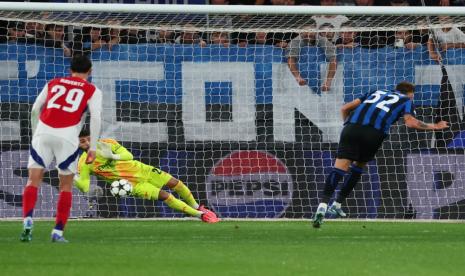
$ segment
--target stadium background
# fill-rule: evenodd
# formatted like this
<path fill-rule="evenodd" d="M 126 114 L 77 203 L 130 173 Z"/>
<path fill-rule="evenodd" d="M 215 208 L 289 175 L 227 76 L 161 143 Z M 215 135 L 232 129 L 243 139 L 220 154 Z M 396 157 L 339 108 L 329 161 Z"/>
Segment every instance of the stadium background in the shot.
<path fill-rule="evenodd" d="M 431 122 L 434 109 L 438 104 L 441 77 L 439 66 L 432 64 L 424 48 L 411 51 L 389 47 L 378 49 L 350 49 L 339 55 L 339 65 L 330 105 L 323 106 L 319 89 L 321 72 L 324 68 L 324 56 L 315 48 L 306 48 L 302 54 L 301 71 L 309 80 L 309 86 L 300 89 L 287 71 L 284 52 L 271 46 L 222 49 L 213 45 L 203 48 L 195 46 L 119 45 L 111 51 L 100 50 L 92 53 L 95 72 L 93 81 L 102 88 L 107 98 L 104 120 L 113 118 L 122 126 L 131 123 L 142 123 L 140 129 L 133 128 L 131 133 L 112 131 L 112 126 L 104 122 L 104 135 L 117 138 L 134 153 L 135 158 L 169 172 L 187 183 L 201 201 L 211 205 L 215 203 L 214 193 L 207 186 L 219 161 L 239 151 L 267 153 L 279 159 L 292 182 L 276 180 L 265 183 L 252 179 L 248 186 L 235 183 L 215 183 L 212 187 L 220 189 L 229 196 L 243 199 L 242 203 L 222 209 L 221 215 L 228 217 L 269 217 L 310 218 L 324 184 L 324 177 L 331 165 L 341 123 L 337 113 L 339 104 L 379 86 L 393 87 L 396 82 L 404 79 L 416 82 L 420 91 L 415 98 L 419 117 Z M 431 134 L 412 132 L 401 126 L 395 126 L 376 161 L 371 163 L 359 186 L 348 202 L 350 216 L 361 218 L 463 218 L 465 193 L 458 164 L 463 163 L 463 142 L 459 133 L 457 139 L 449 141 L 447 151 L 428 150 Z M 66 74 L 68 59 L 64 58 L 61 50 L 32 46 L 0 44 L 0 66 L 7 69 L 0 73 L 1 125 L 3 129 L 1 140 L 1 152 L 0 217 L 20 216 L 21 192 L 27 176 L 26 167 L 30 135 L 29 122 L 29 110 L 39 90 L 50 78 Z M 122 199 L 117 205 L 112 197 L 99 200 L 98 215 L 102 217 L 125 216 L 130 217 L 177 216 L 159 203 L 138 201 L 135 208 L 134 199 Z M 448 50 L 445 58 L 451 83 L 455 88 L 458 106 L 462 110 L 464 50 Z M 210 123 L 231 124 L 248 135 L 246 139 L 224 139 L 220 134 L 209 140 L 188 131 L 189 126 L 208 128 Z M 250 122 L 237 125 L 233 123 L 241 108 L 234 104 L 233 98 L 242 86 L 253 84 L 247 91 L 255 102 L 245 102 Z M 45 186 L 42 191 L 43 198 L 37 216 L 53 216 L 53 191 L 57 185 L 56 172 L 50 171 L 52 186 Z M 209 79 L 208 73 L 192 77 L 191 73 L 208 62 L 216 62 L 227 71 L 219 82 Z M 190 86 L 205 88 L 192 111 L 183 110 Z M 73 215 L 84 216 L 88 211 L 87 200 L 81 196 L 74 202 Z M 123 63 L 130 69 L 126 80 L 120 72 L 103 70 L 111 65 Z M 262 209 L 255 209 L 254 193 L 268 194 L 268 201 Z M 279 101 L 280 96 L 284 97 L 300 93 L 296 100 L 306 104 L 290 106 Z M 191 121 L 189 113 L 205 112 L 205 122 Z M 151 124 L 163 133 L 154 133 L 148 137 L 142 130 Z M 251 82 L 239 83 L 235 76 L 229 81 L 224 77 L 242 75 Z M 146 65 L 150 65 L 156 74 L 151 78 Z M 425 174 L 423 181 L 415 180 L 415 174 Z M 286 121 L 274 122 L 275 118 L 291 118 Z M 288 125 L 294 125 L 291 133 L 285 132 Z M 423 171 L 414 170 L 417 164 L 422 164 Z M 371 74 L 365 74 L 359 69 L 370 70 Z M 428 192 L 418 194 L 420 188 Z M 414 155 L 422 150 L 422 155 Z"/>

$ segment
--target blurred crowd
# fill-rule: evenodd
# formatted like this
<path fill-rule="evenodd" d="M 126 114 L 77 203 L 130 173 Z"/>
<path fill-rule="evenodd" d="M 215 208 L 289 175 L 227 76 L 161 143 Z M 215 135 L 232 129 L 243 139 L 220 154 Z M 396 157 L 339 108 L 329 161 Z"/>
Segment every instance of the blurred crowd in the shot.
<path fill-rule="evenodd" d="M 418 22 L 416 29 L 403 29 L 399 28 L 395 31 L 370 31 L 356 32 L 357 26 L 345 16 L 339 15 L 312 16 L 304 26 L 304 31 L 299 33 L 243 32 L 200 32 L 193 25 L 185 24 L 182 31 L 176 31 L 167 26 L 158 26 L 157 30 L 146 30 L 115 28 L 80 27 L 30 22 L 0 21 L 0 43 L 32 44 L 61 49 L 66 57 L 76 54 L 87 54 L 100 49 L 111 51 L 118 44 L 129 44 L 153 43 L 162 44 L 189 44 L 203 47 L 207 45 L 219 45 L 223 47 L 246 47 L 254 45 L 271 45 L 285 50 L 290 71 L 299 85 L 305 85 L 307 81 L 299 74 L 298 63 L 300 48 L 307 46 L 315 46 L 323 49 L 329 65 L 326 80 L 322 86 L 322 91 L 331 90 L 331 82 L 337 67 L 336 55 L 338 50 L 358 47 L 371 48 L 380 48 L 388 46 L 413 50 L 422 45 L 428 50 L 431 59 L 439 62 L 441 58 L 440 52 L 452 48 L 465 48 L 465 35 L 460 29 L 453 27 L 441 28 L 428 30 L 426 22 Z M 418 5 L 420 1 L 394 0 L 355 0 L 355 2 L 343 0 L 211 0 L 211 4 L 253 4 L 260 5 L 264 4 L 281 5 L 322 5 L 326 6 L 339 5 Z M 424 0 L 430 5 L 445 5 L 460 4 L 460 0 Z M 453 22 L 448 16 L 440 16 L 434 19 L 445 24 Z M 109 21 L 107 26 L 121 26 L 118 21 Z M 369 21 L 371 17 L 367 17 L 363 20 Z M 426 26 L 421 29 L 417 26 Z"/>

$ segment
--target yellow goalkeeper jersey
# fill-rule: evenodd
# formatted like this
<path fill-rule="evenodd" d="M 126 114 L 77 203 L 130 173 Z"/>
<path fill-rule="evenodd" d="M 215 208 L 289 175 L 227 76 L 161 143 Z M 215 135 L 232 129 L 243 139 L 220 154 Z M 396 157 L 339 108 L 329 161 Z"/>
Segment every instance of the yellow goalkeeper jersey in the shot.
<path fill-rule="evenodd" d="M 85 152 L 80 156 L 78 164 L 78 173 L 74 180 L 75 185 L 83 192 L 88 192 L 90 184 L 90 175 L 94 175 L 103 180 L 110 183 L 116 180 L 126 179 L 133 185 L 150 180 L 152 171 L 156 169 L 139 161 L 133 160 L 133 155 L 124 147 L 115 140 L 111 139 L 100 139 L 99 142 L 100 148 L 106 144 L 106 146 L 111 147 L 111 152 L 116 155 L 118 155 L 118 160 L 102 157 L 102 150 L 98 147 L 95 161 L 91 164 L 86 164 L 87 153 Z"/>

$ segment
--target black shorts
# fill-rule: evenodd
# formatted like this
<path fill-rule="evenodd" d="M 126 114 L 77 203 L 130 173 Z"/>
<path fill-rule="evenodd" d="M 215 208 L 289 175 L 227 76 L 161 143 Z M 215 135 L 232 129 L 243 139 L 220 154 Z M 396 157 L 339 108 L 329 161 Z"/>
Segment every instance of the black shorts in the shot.
<path fill-rule="evenodd" d="M 343 127 L 337 152 L 337 159 L 347 159 L 352 161 L 367 162 L 372 160 L 381 146 L 383 141 L 386 136 L 383 132 L 378 130 L 371 126 L 365 126 L 357 124 L 348 124 Z"/>

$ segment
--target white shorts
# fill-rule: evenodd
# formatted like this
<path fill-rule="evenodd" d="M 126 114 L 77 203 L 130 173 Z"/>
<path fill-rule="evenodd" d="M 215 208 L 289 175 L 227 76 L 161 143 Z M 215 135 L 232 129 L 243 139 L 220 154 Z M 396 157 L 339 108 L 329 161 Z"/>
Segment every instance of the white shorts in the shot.
<path fill-rule="evenodd" d="M 43 135 L 35 136 L 32 139 L 28 164 L 28 168 L 46 168 L 50 166 L 51 162 L 55 159 L 58 172 L 63 175 L 75 174 L 77 170 L 77 158 L 79 154 L 79 149 L 78 145 L 74 145 L 70 142 L 62 138 L 51 135 L 41 134 Z"/>

